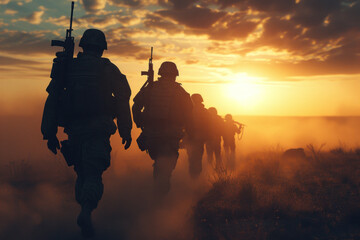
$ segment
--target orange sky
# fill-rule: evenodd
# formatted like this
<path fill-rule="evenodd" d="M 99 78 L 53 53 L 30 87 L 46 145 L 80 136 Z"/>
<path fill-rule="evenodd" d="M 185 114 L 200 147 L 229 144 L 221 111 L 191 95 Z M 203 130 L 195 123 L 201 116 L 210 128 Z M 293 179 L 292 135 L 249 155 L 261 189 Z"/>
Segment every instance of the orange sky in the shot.
<path fill-rule="evenodd" d="M 200 1 L 186 0 L 83 0 L 75 3 L 74 26 L 77 45 L 80 36 L 86 28 L 95 27 L 103 30 L 107 37 L 109 46 L 105 56 L 111 59 L 128 78 L 134 96 L 146 79 L 140 76 L 140 71 L 147 69 L 147 60 L 150 50 L 150 46 L 154 46 L 154 68 L 156 72 L 162 61 L 168 60 L 176 62 L 180 72 L 179 81 L 189 93 L 202 93 L 206 107 L 216 106 L 220 114 L 232 113 L 238 115 L 276 115 L 307 116 L 338 115 L 360 115 L 360 103 L 358 95 L 360 91 L 360 1 L 342 0 L 279 0 L 272 1 L 258 0 L 204 0 Z M 63 39 L 67 27 L 70 5 L 68 1 L 53 3 L 45 1 L 14 1 L 0 0 L 0 85 L 0 112 L 4 114 L 16 112 L 15 104 L 34 99 L 43 100 L 46 96 L 45 89 L 48 84 L 52 58 L 58 49 L 50 48 L 50 39 Z"/>

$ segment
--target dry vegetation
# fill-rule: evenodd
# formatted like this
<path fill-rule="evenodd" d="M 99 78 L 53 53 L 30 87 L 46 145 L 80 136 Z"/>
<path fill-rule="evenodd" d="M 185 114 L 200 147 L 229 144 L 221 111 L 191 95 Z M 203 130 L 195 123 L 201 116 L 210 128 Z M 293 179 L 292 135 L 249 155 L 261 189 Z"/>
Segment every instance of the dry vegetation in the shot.
<path fill-rule="evenodd" d="M 175 184 L 168 202 L 155 205 L 151 204 L 151 171 L 142 172 L 136 169 L 123 176 L 116 176 L 110 169 L 105 178 L 107 191 L 100 207 L 94 217 L 99 230 L 99 239 L 137 239 L 167 239 L 196 240 L 231 239 L 360 239 L 360 150 L 346 150 L 343 146 L 326 151 L 308 144 L 305 157 L 284 158 L 283 151 L 279 148 L 269 151 L 250 154 L 239 164 L 236 174 L 224 171 L 216 175 L 211 188 L 207 193 L 199 195 L 200 200 L 195 204 L 191 201 L 193 193 L 182 192 L 178 187 L 185 185 L 184 189 L 188 192 L 190 182 L 180 182 Z M 51 161 L 43 165 L 36 164 L 28 160 L 24 160 L 2 164 L 0 171 L 0 239 L 27 239 L 28 235 L 35 239 L 79 239 L 79 232 L 74 220 L 78 209 L 73 197 L 74 174 L 59 157 L 58 161 Z M 192 215 L 188 210 L 190 206 L 194 206 Z M 188 173 L 182 171 L 182 179 Z"/>
<path fill-rule="evenodd" d="M 201 240 L 226 239 L 360 239 L 360 149 L 346 151 L 342 146 L 328 151 L 322 151 L 322 146 L 317 148 L 308 144 L 305 157 L 284 158 L 281 151 L 277 150 L 251 155 L 241 163 L 239 172 L 236 176 L 223 172 L 214 183 L 212 188 L 197 204 L 194 209 L 194 224 L 195 239 Z"/>

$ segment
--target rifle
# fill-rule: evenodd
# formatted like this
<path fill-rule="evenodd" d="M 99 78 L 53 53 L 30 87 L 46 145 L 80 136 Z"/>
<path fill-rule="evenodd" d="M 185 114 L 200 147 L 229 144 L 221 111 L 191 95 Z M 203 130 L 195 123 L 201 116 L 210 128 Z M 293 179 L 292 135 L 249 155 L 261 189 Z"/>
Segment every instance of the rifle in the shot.
<path fill-rule="evenodd" d="M 56 53 L 56 56 L 59 57 L 64 57 L 67 59 L 71 59 L 73 58 L 74 50 L 74 37 L 71 36 L 72 30 L 73 32 L 72 25 L 73 19 L 74 1 L 72 1 L 71 6 L 70 26 L 69 29 L 66 30 L 66 36 L 64 41 L 58 40 L 52 40 L 51 42 L 51 46 L 58 46 L 63 47 L 63 52 L 60 52 Z"/>
<path fill-rule="evenodd" d="M 57 94 L 57 106 L 58 110 L 57 119 L 58 125 L 64 127 L 66 124 L 66 116 L 65 116 L 67 112 L 66 107 L 66 99 L 67 91 L 66 93 L 67 80 L 68 64 L 72 61 L 74 52 L 74 38 L 71 34 L 73 30 L 72 28 L 73 16 L 74 5 L 74 1 L 72 1 L 71 6 L 70 27 L 66 31 L 66 36 L 64 41 L 58 40 L 51 40 L 51 46 L 58 46 L 63 47 L 63 51 L 57 52 L 56 57 L 53 61 L 53 64 L 50 77 L 54 80 L 54 82 Z"/>
<path fill-rule="evenodd" d="M 153 47 L 151 47 L 151 55 L 149 59 L 148 70 L 149 71 L 141 71 L 141 76 L 146 75 L 147 77 L 148 75 L 147 80 L 143 85 L 140 90 L 140 91 L 142 90 L 150 84 L 154 82 L 154 73 L 152 60 L 153 58 Z"/>
<path fill-rule="evenodd" d="M 243 136 L 244 130 L 244 128 L 246 125 L 239 122 L 233 120 L 233 122 L 237 125 L 238 125 L 240 131 L 241 132 L 237 134 L 238 136 L 238 140 L 241 140 Z"/>

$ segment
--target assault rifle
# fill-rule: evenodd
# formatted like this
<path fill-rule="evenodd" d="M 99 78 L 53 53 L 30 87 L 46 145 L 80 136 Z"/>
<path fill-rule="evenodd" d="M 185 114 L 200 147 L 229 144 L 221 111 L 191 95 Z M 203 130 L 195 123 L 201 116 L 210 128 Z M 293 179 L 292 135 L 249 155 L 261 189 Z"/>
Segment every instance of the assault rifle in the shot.
<path fill-rule="evenodd" d="M 151 55 L 149 59 L 148 70 L 149 71 L 141 71 L 141 76 L 145 75 L 147 76 L 147 80 L 143 85 L 140 90 L 140 91 L 142 90 L 150 84 L 154 82 L 154 73 L 152 60 L 153 58 L 153 47 L 151 47 Z"/>
<path fill-rule="evenodd" d="M 239 134 L 238 132 L 238 140 L 241 140 L 243 136 L 245 124 L 243 124 L 239 122 L 233 120 L 233 122 L 237 125 L 238 125 L 240 132 Z"/>
<path fill-rule="evenodd" d="M 74 1 L 72 1 L 71 6 L 70 27 L 66 31 L 66 36 L 64 41 L 58 40 L 51 40 L 51 46 L 58 46 L 63 47 L 63 51 L 56 52 L 56 57 L 53 61 L 53 64 L 50 77 L 53 79 L 56 90 L 57 98 L 57 112 L 58 110 L 57 119 L 57 125 L 64 127 L 66 124 L 66 116 L 67 112 L 65 108 L 66 104 L 65 105 L 67 93 L 66 91 L 67 81 L 68 64 L 72 61 L 74 52 L 74 37 L 71 35 L 73 30 L 72 28 L 73 16 L 74 5 Z"/>
<path fill-rule="evenodd" d="M 69 29 L 66 30 L 66 36 L 64 41 L 58 40 L 52 40 L 51 42 L 51 46 L 58 46 L 63 47 L 63 52 L 60 52 L 56 53 L 56 56 L 59 57 L 64 57 L 67 59 L 71 59 L 73 58 L 74 50 L 74 38 L 71 34 L 73 30 L 72 28 L 73 16 L 74 5 L 74 1 L 72 1 L 71 6 L 70 26 Z"/>

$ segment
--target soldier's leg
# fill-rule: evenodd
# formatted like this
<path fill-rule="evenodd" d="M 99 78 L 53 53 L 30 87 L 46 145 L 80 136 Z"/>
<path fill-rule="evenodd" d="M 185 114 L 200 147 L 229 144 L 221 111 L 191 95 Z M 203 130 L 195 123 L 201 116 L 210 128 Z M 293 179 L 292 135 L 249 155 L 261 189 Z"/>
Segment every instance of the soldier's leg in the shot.
<path fill-rule="evenodd" d="M 97 136 L 86 140 L 82 145 L 81 171 L 80 169 L 77 182 L 79 187 L 77 199 L 82 208 L 78 218 L 78 223 L 82 230 L 83 236 L 92 236 L 94 233 L 91 220 L 91 213 L 97 206 L 102 196 L 103 192 L 102 174 L 110 164 L 110 153 L 111 149 L 108 137 L 101 137 Z"/>
<path fill-rule="evenodd" d="M 229 148 L 230 155 L 229 157 L 228 166 L 230 170 L 235 170 L 236 166 L 235 151 L 235 144 L 232 144 Z"/>
<path fill-rule="evenodd" d="M 214 154 L 213 149 L 210 143 L 206 143 L 206 147 L 207 159 L 209 164 L 212 165 L 213 161 L 213 156 Z"/>
<path fill-rule="evenodd" d="M 170 189 L 170 180 L 172 173 L 176 164 L 177 157 L 171 156 L 159 156 L 156 160 L 154 164 L 154 180 L 155 190 L 157 193 L 164 194 L 168 193 Z"/>
<path fill-rule="evenodd" d="M 192 144 L 192 149 L 191 156 L 189 156 L 189 172 L 191 177 L 193 178 L 197 178 L 200 174 L 202 170 L 202 157 L 204 150 L 204 146 L 203 142 L 197 141 L 193 141 Z"/>
<path fill-rule="evenodd" d="M 221 146 L 220 142 L 215 145 L 214 144 L 214 149 L 216 164 L 215 169 L 217 170 L 221 170 L 223 169 L 223 165 L 221 155 Z"/>
<path fill-rule="evenodd" d="M 154 184 L 155 192 L 161 195 L 168 193 L 170 189 L 170 181 L 171 175 L 176 166 L 178 155 L 178 140 L 165 139 L 152 143 L 157 143 L 155 147 L 154 144 L 150 144 L 153 146 L 149 146 L 149 152 L 150 156 L 154 159 L 153 170 Z"/>

